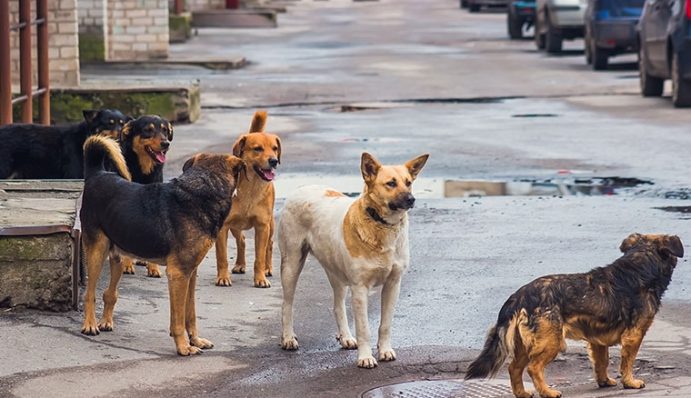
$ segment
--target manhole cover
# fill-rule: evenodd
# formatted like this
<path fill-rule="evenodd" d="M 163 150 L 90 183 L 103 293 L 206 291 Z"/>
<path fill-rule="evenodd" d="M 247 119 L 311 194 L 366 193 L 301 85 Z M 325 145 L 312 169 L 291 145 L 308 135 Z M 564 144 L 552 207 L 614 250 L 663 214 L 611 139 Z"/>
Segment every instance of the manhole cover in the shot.
<path fill-rule="evenodd" d="M 509 380 L 503 380 L 473 381 L 453 380 L 430 380 L 428 381 L 419 381 L 388 385 L 372 389 L 362 394 L 362 398 L 498 398 L 502 397 L 513 396 Z"/>

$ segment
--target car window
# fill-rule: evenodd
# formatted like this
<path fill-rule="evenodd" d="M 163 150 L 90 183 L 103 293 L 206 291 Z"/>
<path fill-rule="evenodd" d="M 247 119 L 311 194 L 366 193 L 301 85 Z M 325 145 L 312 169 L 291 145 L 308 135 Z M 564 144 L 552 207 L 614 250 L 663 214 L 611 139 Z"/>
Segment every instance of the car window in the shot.
<path fill-rule="evenodd" d="M 599 19 L 605 19 L 613 17 L 636 17 L 640 16 L 643 7 L 645 3 L 645 0 L 600 0 L 595 2 L 596 6 L 595 8 L 598 14 Z"/>

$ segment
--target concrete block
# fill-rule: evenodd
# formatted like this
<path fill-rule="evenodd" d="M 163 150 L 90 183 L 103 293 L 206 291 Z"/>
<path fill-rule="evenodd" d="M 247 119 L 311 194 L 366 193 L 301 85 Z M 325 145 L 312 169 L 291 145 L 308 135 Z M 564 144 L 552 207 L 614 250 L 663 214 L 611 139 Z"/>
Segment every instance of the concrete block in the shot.
<path fill-rule="evenodd" d="M 272 28 L 277 26 L 276 12 L 269 10 L 229 10 L 225 9 L 223 10 L 201 11 L 193 11 L 192 23 L 194 27 L 208 27 L 231 28 Z"/>

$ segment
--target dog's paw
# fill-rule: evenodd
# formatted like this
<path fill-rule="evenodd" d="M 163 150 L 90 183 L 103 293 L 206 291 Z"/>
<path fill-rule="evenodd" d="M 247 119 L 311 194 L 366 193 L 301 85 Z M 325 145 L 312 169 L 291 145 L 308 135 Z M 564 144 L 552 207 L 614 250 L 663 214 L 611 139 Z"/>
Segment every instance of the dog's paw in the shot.
<path fill-rule="evenodd" d="M 294 335 L 290 337 L 282 337 L 281 348 L 284 350 L 292 351 L 296 350 L 300 347 L 299 346 L 297 338 Z"/>
<path fill-rule="evenodd" d="M 273 275 L 271 270 L 268 270 L 265 272 L 265 276 L 268 277 L 272 277 Z"/>
<path fill-rule="evenodd" d="M 108 332 L 113 331 L 114 323 L 112 319 L 108 320 L 104 319 L 101 319 L 98 325 L 98 329 L 99 331 Z"/>
<path fill-rule="evenodd" d="M 265 278 L 263 279 L 255 279 L 254 283 L 254 287 L 261 288 L 267 288 L 271 287 L 271 283 L 267 280 Z"/>
<path fill-rule="evenodd" d="M 371 369 L 376 367 L 378 365 L 377 362 L 374 357 L 370 355 L 370 356 L 365 357 L 361 358 L 358 358 L 357 362 L 357 366 L 361 368 Z"/>
<path fill-rule="evenodd" d="M 389 349 L 384 351 L 379 352 L 379 360 L 385 362 L 392 361 L 396 360 L 396 354 L 394 350 L 393 349 Z"/>
<path fill-rule="evenodd" d="M 232 282 L 230 277 L 228 276 L 220 276 L 216 278 L 216 286 L 224 286 L 228 287 L 232 286 Z"/>
<path fill-rule="evenodd" d="M 560 391 L 552 389 L 547 388 L 547 389 L 543 391 L 539 394 L 541 398 L 560 398 L 562 397 L 562 393 Z"/>
<path fill-rule="evenodd" d="M 199 354 L 203 353 L 202 349 L 189 345 L 185 346 L 181 346 L 177 347 L 177 351 L 178 355 L 183 356 L 187 356 Z"/>
<path fill-rule="evenodd" d="M 162 274 L 158 265 L 156 264 L 150 264 L 146 263 L 147 271 L 147 276 L 150 277 L 157 278 L 161 278 Z"/>
<path fill-rule="evenodd" d="M 599 387 L 602 388 L 616 386 L 617 382 L 613 378 L 609 378 L 606 380 L 597 382 Z"/>
<path fill-rule="evenodd" d="M 99 335 L 100 332 L 98 326 L 94 323 L 96 322 L 84 322 L 81 332 L 82 334 L 94 336 Z"/>
<path fill-rule="evenodd" d="M 124 274 L 129 274 L 133 275 L 135 274 L 135 270 L 133 262 L 124 266 L 123 271 Z"/>
<path fill-rule="evenodd" d="M 232 270 L 232 273 L 237 274 L 245 274 L 246 272 L 246 265 L 242 264 L 236 264 Z"/>
<path fill-rule="evenodd" d="M 622 383 L 625 389 L 640 389 L 645 388 L 645 383 L 643 380 L 637 379 L 630 379 L 628 380 L 622 380 Z"/>
<path fill-rule="evenodd" d="M 203 349 L 210 349 L 214 347 L 214 344 L 210 341 L 206 339 L 199 337 L 194 337 L 190 339 L 190 344 L 195 347 Z"/>
<path fill-rule="evenodd" d="M 514 392 L 515 397 L 518 398 L 532 398 L 534 397 L 534 393 L 531 391 L 527 391 L 523 390 L 522 392 L 517 392 L 519 393 Z"/>
<path fill-rule="evenodd" d="M 345 337 L 340 335 L 335 338 L 339 341 L 339 342 L 342 348 L 348 350 L 357 349 L 357 343 L 356 339 L 351 336 L 347 336 Z"/>

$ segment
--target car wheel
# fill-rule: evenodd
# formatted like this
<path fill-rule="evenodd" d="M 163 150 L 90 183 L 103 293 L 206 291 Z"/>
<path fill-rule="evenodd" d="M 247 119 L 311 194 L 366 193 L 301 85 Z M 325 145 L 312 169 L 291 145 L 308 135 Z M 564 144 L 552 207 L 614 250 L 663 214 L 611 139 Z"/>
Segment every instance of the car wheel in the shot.
<path fill-rule="evenodd" d="M 520 17 L 516 16 L 514 12 L 512 12 L 512 7 L 509 8 L 507 15 L 507 26 L 509 37 L 512 39 L 522 39 L 523 35 L 522 33 L 523 25 L 523 21 Z"/>
<path fill-rule="evenodd" d="M 607 70 L 608 64 L 609 52 L 605 49 L 599 47 L 593 42 L 591 45 L 591 51 L 592 65 L 594 70 Z"/>
<path fill-rule="evenodd" d="M 638 56 L 639 66 L 639 76 L 641 92 L 642 96 L 647 97 L 658 97 L 662 95 L 664 86 L 664 79 L 658 78 L 650 75 L 647 70 L 644 45 L 641 44 L 639 50 Z"/>
<path fill-rule="evenodd" d="M 672 99 L 674 107 L 680 108 L 691 107 L 691 81 L 683 79 L 682 72 L 682 67 L 679 54 L 674 52 L 672 62 Z"/>
<path fill-rule="evenodd" d="M 586 59 L 586 63 L 589 65 L 592 64 L 592 58 L 590 38 L 590 34 L 588 29 L 586 29 L 586 31 L 584 41 L 584 50 Z"/>
<path fill-rule="evenodd" d="M 534 27 L 534 39 L 537 50 L 541 50 L 545 49 L 545 35 L 542 33 L 540 33 L 540 25 L 537 17 L 536 16 Z"/>
<path fill-rule="evenodd" d="M 560 34 L 555 27 L 553 27 L 548 13 L 545 18 L 547 30 L 545 37 L 545 46 L 547 53 L 552 54 L 560 53 L 562 51 L 562 47 L 563 39 Z"/>
<path fill-rule="evenodd" d="M 469 12 L 474 13 L 475 13 L 479 12 L 481 7 L 479 4 L 473 3 L 472 4 L 468 4 L 468 6 Z"/>

